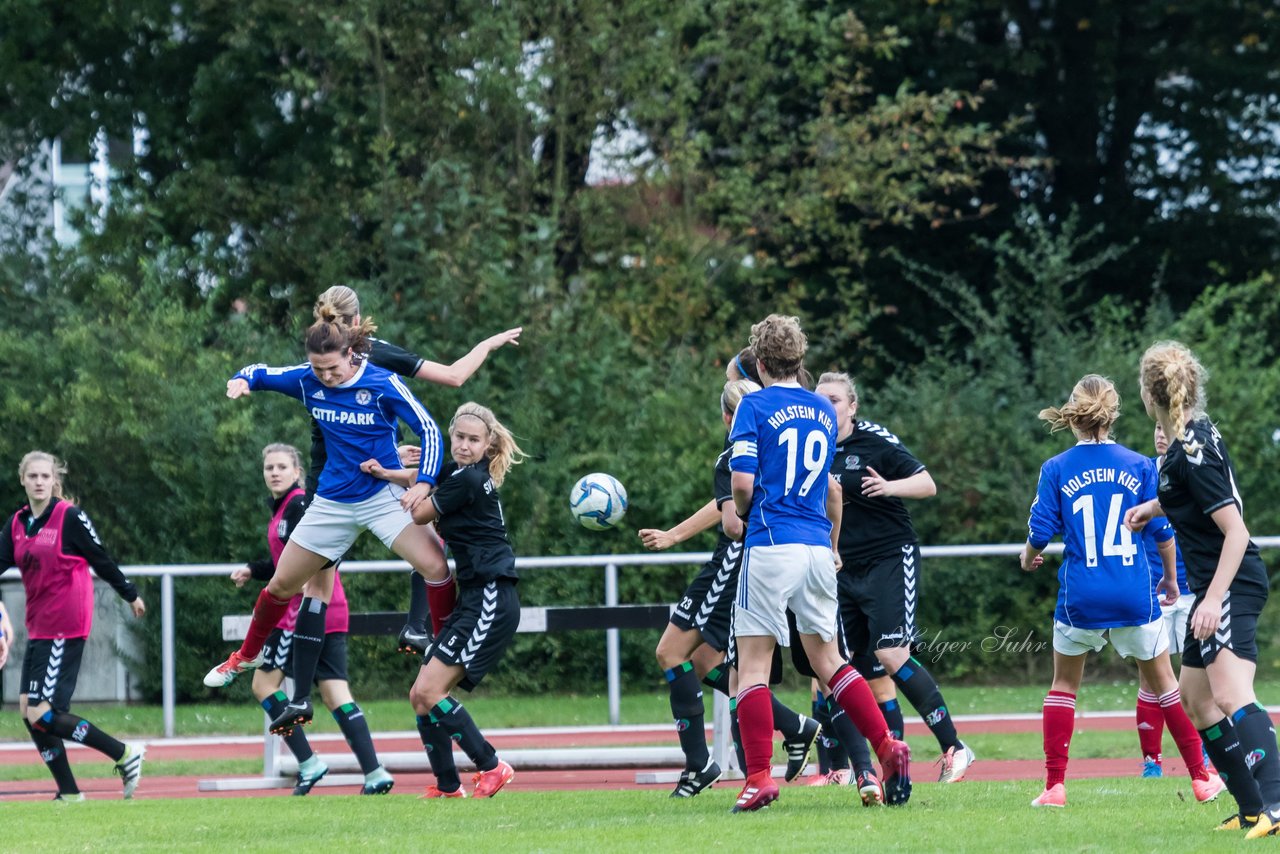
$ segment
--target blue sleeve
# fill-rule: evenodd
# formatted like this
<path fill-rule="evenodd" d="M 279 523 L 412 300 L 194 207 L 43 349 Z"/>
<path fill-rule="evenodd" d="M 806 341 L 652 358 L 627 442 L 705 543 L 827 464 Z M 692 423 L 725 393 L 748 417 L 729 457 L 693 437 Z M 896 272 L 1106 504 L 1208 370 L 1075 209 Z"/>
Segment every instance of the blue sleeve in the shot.
<path fill-rule="evenodd" d="M 1157 517 L 1150 521 L 1145 529 L 1145 533 L 1152 537 L 1155 542 L 1164 542 L 1172 538 L 1175 534 L 1173 527 L 1166 517 Z M 1142 493 L 1140 497 L 1141 502 L 1145 502 L 1158 498 L 1158 468 L 1152 460 L 1145 470 Z"/>
<path fill-rule="evenodd" d="M 437 424 L 426 409 L 407 388 L 399 376 L 393 375 L 388 377 L 389 392 L 387 396 L 396 415 L 407 424 L 421 439 L 421 459 L 417 480 L 435 486 L 437 482 L 443 462 L 443 444 L 441 434 Z"/>
<path fill-rule="evenodd" d="M 312 371 L 309 363 L 299 365 L 284 367 L 270 367 L 264 364 L 255 364 L 244 367 L 233 377 L 247 380 L 251 391 L 267 390 L 281 393 L 305 401 L 305 394 L 300 380 Z"/>
<path fill-rule="evenodd" d="M 755 473 L 758 469 L 757 443 L 758 433 L 754 408 L 747 397 L 739 403 L 730 432 L 730 469 L 734 472 Z"/>
<path fill-rule="evenodd" d="M 1031 507 L 1028 525 L 1028 541 L 1035 549 L 1044 549 L 1052 538 L 1061 532 L 1061 523 L 1060 502 L 1057 485 L 1057 479 L 1047 465 L 1042 466 L 1037 492 L 1037 496 Z"/>

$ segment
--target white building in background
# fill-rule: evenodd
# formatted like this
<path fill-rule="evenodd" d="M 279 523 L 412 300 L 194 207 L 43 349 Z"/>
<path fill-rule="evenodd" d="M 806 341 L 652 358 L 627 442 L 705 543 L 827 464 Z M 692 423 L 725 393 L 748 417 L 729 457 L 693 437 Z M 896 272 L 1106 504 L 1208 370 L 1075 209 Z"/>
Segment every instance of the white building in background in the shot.
<path fill-rule="evenodd" d="M 81 212 L 100 213 L 107 204 L 111 169 L 108 160 L 109 146 L 105 135 L 100 135 L 82 153 L 74 153 L 59 139 L 44 143 L 26 164 L 0 163 L 0 251 L 12 251 L 22 226 L 34 226 L 49 234 L 60 244 L 75 243 L 79 236 L 74 223 Z M 27 245 L 26 251 L 38 251 L 39 247 Z"/>

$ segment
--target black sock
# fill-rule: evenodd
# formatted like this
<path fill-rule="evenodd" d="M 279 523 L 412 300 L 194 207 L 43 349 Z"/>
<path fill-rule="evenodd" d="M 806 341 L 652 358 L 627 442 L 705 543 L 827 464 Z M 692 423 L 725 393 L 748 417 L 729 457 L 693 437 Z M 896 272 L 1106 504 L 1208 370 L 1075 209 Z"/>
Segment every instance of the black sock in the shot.
<path fill-rule="evenodd" d="M 449 737 L 457 742 L 479 771 L 488 771 L 497 767 L 498 763 L 495 749 L 486 741 L 466 709 L 454 697 L 449 696 L 433 707 L 430 713 L 432 720 L 439 722 Z"/>
<path fill-rule="evenodd" d="M 772 696 L 772 704 L 775 730 L 782 734 L 784 739 L 797 737 L 801 734 L 803 727 L 800 715 L 780 702 L 777 697 L 770 692 Z"/>
<path fill-rule="evenodd" d="M 1239 735 L 1229 718 L 1224 717 L 1221 721 L 1205 729 L 1199 731 L 1206 750 L 1214 767 L 1236 801 L 1241 814 L 1253 816 L 1260 813 L 1264 805 L 1259 787 L 1247 764 Z"/>
<path fill-rule="evenodd" d="M 730 712 L 732 745 L 738 765 L 738 769 L 745 775 L 747 767 L 745 753 L 741 738 L 740 729 L 736 705 L 737 703 L 736 698 L 731 698 L 730 703 Z"/>
<path fill-rule="evenodd" d="M 914 659 L 910 657 L 892 677 L 893 682 L 921 716 L 934 735 L 944 753 L 949 749 L 961 747 L 956 730 L 938 685 L 929 672 Z"/>
<path fill-rule="evenodd" d="M 445 792 L 454 792 L 460 788 L 461 782 L 452 753 L 452 742 L 448 734 L 441 725 L 432 721 L 429 716 L 418 715 L 416 719 L 418 732 L 427 754 L 438 788 Z"/>
<path fill-rule="evenodd" d="M 410 600 L 407 623 L 415 632 L 422 634 L 428 634 L 429 610 L 426 583 L 425 579 L 417 572 L 410 572 Z"/>
<path fill-rule="evenodd" d="M 669 687 L 670 706 L 677 731 L 681 749 L 685 756 L 685 766 L 687 770 L 702 770 L 710 759 L 705 733 L 703 694 L 692 662 L 684 662 L 675 667 L 664 671 Z"/>
<path fill-rule="evenodd" d="M 333 716 L 360 765 L 362 772 L 366 775 L 376 770 L 380 766 L 364 713 L 356 703 L 352 702 L 341 705 L 332 711 Z M 295 728 L 296 732 L 302 728 Z"/>
<path fill-rule="evenodd" d="M 327 604 L 317 598 L 305 597 L 302 601 L 295 625 L 291 660 L 294 682 L 293 702 L 309 700 L 324 641 Z"/>
<path fill-rule="evenodd" d="M 24 717 L 23 722 L 48 769 L 54 778 L 59 794 L 70 795 L 79 794 L 79 789 L 66 756 L 65 746 L 62 740 L 56 736 L 35 730 Z"/>
<path fill-rule="evenodd" d="M 117 762 L 122 759 L 126 751 L 125 745 L 96 727 L 85 719 L 66 713 L 49 710 L 32 726 L 36 731 L 75 741 L 96 750 Z"/>
<path fill-rule="evenodd" d="M 712 668 L 703 678 L 702 683 L 719 692 L 729 698 L 729 668 L 723 665 L 721 666 Z"/>
<path fill-rule="evenodd" d="M 314 753 L 304 732 L 302 727 L 294 727 L 289 735 L 284 737 L 284 741 L 299 763 L 304 762 L 312 757 Z M 283 711 L 288 699 L 283 691 L 277 691 L 261 701 L 261 705 L 268 716 L 273 720 L 279 716 Z"/>
<path fill-rule="evenodd" d="M 831 734 L 830 721 L 825 699 L 819 691 L 812 703 L 812 717 L 822 726 L 822 732 L 815 746 L 818 759 L 818 771 L 820 775 L 826 775 L 832 770 L 831 757 L 831 752 L 838 744 L 838 739 Z"/>
<path fill-rule="evenodd" d="M 903 739 L 904 721 L 900 706 L 896 699 L 892 699 L 878 704 L 890 733 L 892 737 L 899 740 Z"/>
<path fill-rule="evenodd" d="M 828 697 L 827 701 L 832 728 L 848 756 L 855 773 L 874 771 L 871 763 L 870 752 L 866 739 L 845 711 L 833 697 Z"/>
<path fill-rule="evenodd" d="M 1256 702 L 1243 707 L 1232 714 L 1232 722 L 1238 735 L 1247 764 L 1250 758 L 1257 757 L 1250 765 L 1252 775 L 1257 783 L 1263 803 L 1268 806 L 1280 803 L 1280 759 L 1278 755 L 1276 733 L 1266 709 Z"/>

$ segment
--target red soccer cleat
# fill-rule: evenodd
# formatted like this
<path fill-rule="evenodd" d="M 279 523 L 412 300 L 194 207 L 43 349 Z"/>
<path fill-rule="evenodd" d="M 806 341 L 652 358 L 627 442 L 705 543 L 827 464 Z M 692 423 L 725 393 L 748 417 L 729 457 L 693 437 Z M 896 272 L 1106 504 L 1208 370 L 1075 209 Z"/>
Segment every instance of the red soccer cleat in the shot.
<path fill-rule="evenodd" d="M 440 789 L 435 785 L 429 785 L 424 791 L 419 799 L 435 799 L 440 798 L 455 799 L 466 798 L 466 791 L 460 787 L 456 790 L 447 792 Z"/>
<path fill-rule="evenodd" d="M 778 799 L 779 793 L 779 788 L 772 778 L 770 770 L 764 770 L 750 776 L 746 779 L 744 787 L 732 809 L 733 813 L 758 810 L 767 806 Z"/>
<path fill-rule="evenodd" d="M 499 760 L 498 765 L 491 770 L 477 773 L 473 777 L 473 796 L 477 798 L 486 798 L 495 796 L 514 776 L 514 769 L 504 761 Z"/>

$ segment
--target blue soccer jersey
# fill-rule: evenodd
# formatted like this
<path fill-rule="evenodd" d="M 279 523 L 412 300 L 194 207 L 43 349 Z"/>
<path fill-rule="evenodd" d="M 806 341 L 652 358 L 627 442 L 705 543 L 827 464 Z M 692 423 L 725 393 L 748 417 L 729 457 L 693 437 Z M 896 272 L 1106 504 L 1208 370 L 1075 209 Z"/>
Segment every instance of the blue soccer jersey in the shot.
<path fill-rule="evenodd" d="M 836 415 L 830 401 L 797 385 L 774 385 L 741 399 L 730 432 L 730 469 L 754 475 L 754 491 L 744 544 L 748 547 L 785 544 L 830 545 L 831 524 L 826 514 L 828 474 L 836 448 Z"/>
<path fill-rule="evenodd" d="M 1055 535 L 1062 534 L 1066 553 L 1058 574 L 1059 591 L 1054 620 L 1074 627 L 1094 629 L 1143 625 L 1161 617 L 1144 550 L 1122 523 L 1126 510 L 1156 497 L 1157 475 L 1152 460 L 1114 443 L 1083 442 L 1043 464 L 1036 498 L 1031 508 L 1028 541 L 1034 548 L 1043 549 Z M 1168 540 L 1173 532 L 1167 528 L 1152 535 L 1159 541 Z"/>
<path fill-rule="evenodd" d="M 432 417 L 396 374 L 364 361 L 353 378 L 337 387 L 327 387 L 316 377 L 309 363 L 288 367 L 274 368 L 259 364 L 245 367 L 235 376 L 246 380 L 251 390 L 275 391 L 302 401 L 324 435 L 327 460 L 315 494 L 339 503 L 356 503 L 373 495 L 387 483 L 362 472 L 359 465 L 369 459 L 377 459 L 384 469 L 402 469 L 397 450 L 396 420 L 404 420 L 421 439 L 422 454 L 417 481 L 435 485 L 442 463 L 442 436 Z"/>
<path fill-rule="evenodd" d="M 1163 566 L 1158 549 L 1158 543 L 1169 538 L 1161 532 L 1174 530 L 1166 517 L 1157 517 L 1147 524 L 1142 532 L 1142 541 L 1151 574 L 1153 587 L 1163 578 Z M 1175 558 L 1179 595 L 1190 594 L 1186 578 L 1186 569 L 1181 550 L 1175 541 Z M 1155 457 L 1151 459 L 1158 469 L 1160 462 L 1160 457 Z"/>

